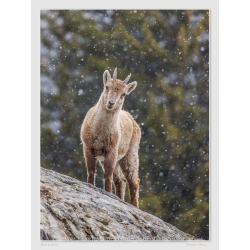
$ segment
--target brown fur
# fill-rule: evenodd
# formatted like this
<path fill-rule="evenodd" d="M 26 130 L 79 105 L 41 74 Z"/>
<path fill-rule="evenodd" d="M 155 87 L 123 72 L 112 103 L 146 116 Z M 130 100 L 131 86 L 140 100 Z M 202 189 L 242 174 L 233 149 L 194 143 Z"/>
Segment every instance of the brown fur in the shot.
<path fill-rule="evenodd" d="M 103 77 L 104 85 L 104 89 L 97 104 L 89 110 L 83 122 L 81 129 L 81 139 L 83 143 L 84 153 L 88 176 L 88 182 L 95 186 L 96 163 L 97 159 L 100 161 L 104 171 L 104 187 L 107 192 L 112 192 L 112 181 L 114 181 L 115 191 L 116 195 L 123 200 L 124 198 L 126 182 L 128 182 L 130 194 L 130 203 L 138 208 L 139 187 L 138 168 L 138 152 L 141 135 L 140 128 L 133 118 L 128 112 L 121 110 L 124 100 L 124 95 L 133 91 L 137 84 L 136 82 L 126 84 L 130 76 L 123 81 L 116 79 L 116 68 L 112 79 L 107 69 L 104 73 Z"/>

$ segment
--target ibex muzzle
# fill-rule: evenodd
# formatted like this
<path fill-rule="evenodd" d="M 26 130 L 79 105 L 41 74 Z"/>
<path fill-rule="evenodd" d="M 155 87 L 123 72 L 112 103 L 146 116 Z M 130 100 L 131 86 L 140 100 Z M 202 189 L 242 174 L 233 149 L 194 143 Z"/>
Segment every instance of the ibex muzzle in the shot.
<path fill-rule="evenodd" d="M 108 102 L 110 106 L 112 106 L 116 103 L 114 102 L 112 102 L 110 101 Z"/>

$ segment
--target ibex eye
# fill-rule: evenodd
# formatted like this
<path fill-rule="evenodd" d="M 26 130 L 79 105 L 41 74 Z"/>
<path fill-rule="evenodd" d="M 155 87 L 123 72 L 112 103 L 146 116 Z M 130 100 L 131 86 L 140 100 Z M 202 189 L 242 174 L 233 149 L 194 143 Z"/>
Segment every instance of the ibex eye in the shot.
<path fill-rule="evenodd" d="M 122 94 L 122 97 L 125 97 L 126 95 L 127 94 Z"/>
<path fill-rule="evenodd" d="M 106 86 L 106 90 L 109 90 L 109 87 Z"/>

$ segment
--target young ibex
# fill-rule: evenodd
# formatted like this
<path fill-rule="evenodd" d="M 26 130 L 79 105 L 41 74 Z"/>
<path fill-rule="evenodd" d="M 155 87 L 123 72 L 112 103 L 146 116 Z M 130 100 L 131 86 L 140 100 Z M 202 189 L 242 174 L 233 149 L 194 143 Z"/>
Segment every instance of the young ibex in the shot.
<path fill-rule="evenodd" d="M 141 135 L 140 129 L 138 125 L 130 114 L 122 109 L 125 97 L 135 89 L 137 82 L 128 83 L 131 74 L 123 81 L 117 79 L 117 67 L 115 68 L 112 79 L 108 70 L 104 72 L 103 77 L 104 89 L 97 104 L 89 110 L 83 122 L 81 129 L 81 138 L 83 145 L 85 159 L 88 175 L 88 183 L 95 185 L 96 164 L 98 159 L 100 161 L 104 172 L 104 186 L 106 191 L 112 192 L 112 182 L 114 180 L 115 194 L 124 201 L 126 182 L 128 182 L 130 194 L 130 203 L 138 208 L 139 187 L 138 168 L 138 152 Z"/>

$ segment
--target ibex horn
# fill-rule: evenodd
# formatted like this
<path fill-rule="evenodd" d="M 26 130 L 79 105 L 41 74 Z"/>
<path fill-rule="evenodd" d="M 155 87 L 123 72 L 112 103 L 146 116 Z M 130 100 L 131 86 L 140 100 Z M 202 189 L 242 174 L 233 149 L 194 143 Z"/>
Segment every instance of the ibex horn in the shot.
<path fill-rule="evenodd" d="M 125 84 L 127 84 L 131 76 L 131 74 L 127 76 L 127 78 L 122 82 Z"/>
<path fill-rule="evenodd" d="M 113 74 L 113 78 L 114 80 L 117 79 L 117 67 L 116 67 Z"/>

